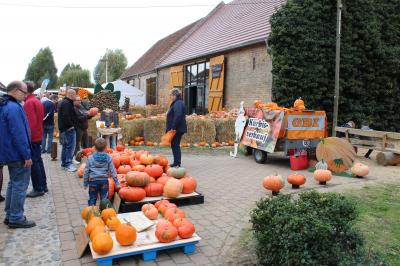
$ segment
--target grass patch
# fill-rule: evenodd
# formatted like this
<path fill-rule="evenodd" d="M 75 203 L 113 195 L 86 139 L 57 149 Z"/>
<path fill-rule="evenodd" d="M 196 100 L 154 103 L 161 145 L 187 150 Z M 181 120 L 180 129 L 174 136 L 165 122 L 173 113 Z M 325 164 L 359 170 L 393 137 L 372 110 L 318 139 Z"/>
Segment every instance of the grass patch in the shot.
<path fill-rule="evenodd" d="M 400 183 L 392 183 L 390 184 L 386 184 L 363 188 L 360 190 L 347 193 L 347 196 L 353 200 L 356 204 L 357 209 L 359 213 L 357 224 L 364 236 L 366 241 L 366 247 L 371 250 L 375 251 L 391 265 L 400 265 Z"/>

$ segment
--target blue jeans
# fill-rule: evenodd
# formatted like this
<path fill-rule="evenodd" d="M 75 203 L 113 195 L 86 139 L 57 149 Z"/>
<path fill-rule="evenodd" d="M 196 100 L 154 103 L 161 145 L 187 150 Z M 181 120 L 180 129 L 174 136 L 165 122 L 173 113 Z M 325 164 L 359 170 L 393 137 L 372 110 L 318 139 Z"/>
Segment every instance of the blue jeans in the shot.
<path fill-rule="evenodd" d="M 184 133 L 178 132 L 177 131 L 174 137 L 171 142 L 171 146 L 173 154 L 174 161 L 173 164 L 175 166 L 181 165 L 181 152 L 180 145 L 181 139 Z"/>
<path fill-rule="evenodd" d="M 69 129 L 69 130 L 62 132 L 60 138 L 60 143 L 62 144 L 61 161 L 61 166 L 63 167 L 67 167 L 71 165 L 72 163 L 73 155 L 75 147 L 76 137 L 76 130 L 74 129 Z"/>
<path fill-rule="evenodd" d="M 44 168 L 43 161 L 41 155 L 41 142 L 32 142 L 31 157 L 32 157 L 31 178 L 32 184 L 34 191 L 43 192 L 44 192 L 44 190 L 47 186 L 45 169 Z"/>
<path fill-rule="evenodd" d="M 53 141 L 54 125 L 44 125 L 43 130 L 43 136 L 41 145 L 42 147 L 41 152 L 42 150 L 42 153 L 48 152 L 46 153 L 51 153 L 52 143 Z M 46 138 L 47 140 L 47 150 L 46 147 Z"/>
<path fill-rule="evenodd" d="M 89 194 L 88 206 L 96 205 L 96 201 L 99 193 L 100 193 L 100 201 L 104 199 L 108 198 L 108 180 L 94 180 L 89 182 L 88 190 Z"/>
<path fill-rule="evenodd" d="M 24 204 L 26 196 L 27 189 L 29 185 L 29 178 L 31 171 L 31 167 L 23 167 L 24 162 L 17 162 L 12 165 L 8 165 L 9 174 L 10 178 L 8 184 L 6 196 L 5 210 L 6 214 L 6 218 L 8 218 L 10 223 L 19 223 L 24 221 Z"/>

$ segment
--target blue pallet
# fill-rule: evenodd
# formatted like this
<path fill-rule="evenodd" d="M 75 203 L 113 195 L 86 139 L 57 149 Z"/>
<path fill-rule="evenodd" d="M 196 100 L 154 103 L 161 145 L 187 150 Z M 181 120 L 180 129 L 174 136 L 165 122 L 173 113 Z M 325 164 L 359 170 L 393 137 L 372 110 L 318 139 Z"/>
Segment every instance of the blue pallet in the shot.
<path fill-rule="evenodd" d="M 196 248 L 196 244 L 200 241 L 196 241 L 185 243 L 183 243 L 161 247 L 141 251 L 131 252 L 126 253 L 107 257 L 104 257 L 96 259 L 97 262 L 99 266 L 112 266 L 112 260 L 124 257 L 135 255 L 142 255 L 142 259 L 145 261 L 150 261 L 155 260 L 157 255 L 157 251 L 171 249 L 180 247 L 182 248 L 184 253 L 186 254 L 193 253 Z"/>

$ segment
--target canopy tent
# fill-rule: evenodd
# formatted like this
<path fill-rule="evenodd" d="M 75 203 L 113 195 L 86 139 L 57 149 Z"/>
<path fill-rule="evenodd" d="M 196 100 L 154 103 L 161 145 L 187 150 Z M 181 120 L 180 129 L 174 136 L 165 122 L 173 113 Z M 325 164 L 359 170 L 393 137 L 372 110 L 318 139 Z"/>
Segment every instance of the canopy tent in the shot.
<path fill-rule="evenodd" d="M 145 93 L 140 90 L 137 88 L 121 80 L 117 80 L 112 82 L 111 82 L 114 86 L 114 91 L 121 91 L 121 97 L 119 103 L 121 107 L 124 103 L 125 96 L 126 98 L 127 96 L 130 100 L 130 104 L 135 105 L 140 105 L 144 106 L 146 104 L 146 100 Z M 104 89 L 108 83 L 104 83 L 105 84 L 101 84 Z"/>

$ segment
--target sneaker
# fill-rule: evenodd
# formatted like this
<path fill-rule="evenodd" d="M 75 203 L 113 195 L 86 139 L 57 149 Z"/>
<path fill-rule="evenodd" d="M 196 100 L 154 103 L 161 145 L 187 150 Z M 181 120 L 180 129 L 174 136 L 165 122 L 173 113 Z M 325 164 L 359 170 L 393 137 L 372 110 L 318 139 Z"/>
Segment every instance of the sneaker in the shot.
<path fill-rule="evenodd" d="M 37 197 L 42 196 L 46 193 L 44 192 L 36 191 L 32 190 L 31 192 L 26 195 L 26 197 L 33 198 Z"/>
<path fill-rule="evenodd" d="M 2 202 L 6 199 L 4 197 L 0 195 L 0 202 Z"/>
<path fill-rule="evenodd" d="M 76 164 L 77 165 L 81 163 L 75 159 L 73 159 L 73 164 Z"/>
<path fill-rule="evenodd" d="M 30 228 L 36 226 L 36 223 L 33 221 L 27 220 L 26 217 L 25 217 L 23 222 L 13 223 L 9 222 L 8 226 L 10 229 L 25 228 Z"/>
<path fill-rule="evenodd" d="M 69 172 L 73 172 L 77 171 L 77 169 L 72 163 L 71 165 L 67 167 L 67 171 Z"/>
<path fill-rule="evenodd" d="M 48 187 L 46 186 L 44 190 L 45 193 L 49 192 L 48 191 Z"/>

